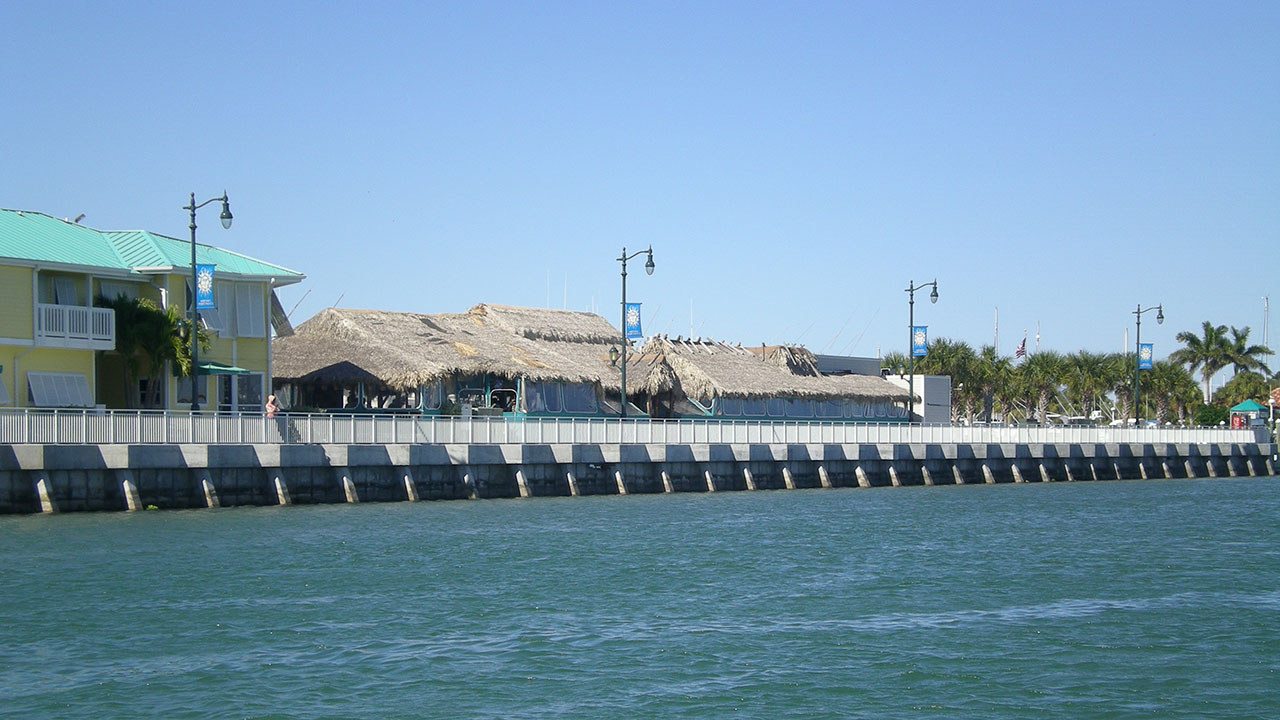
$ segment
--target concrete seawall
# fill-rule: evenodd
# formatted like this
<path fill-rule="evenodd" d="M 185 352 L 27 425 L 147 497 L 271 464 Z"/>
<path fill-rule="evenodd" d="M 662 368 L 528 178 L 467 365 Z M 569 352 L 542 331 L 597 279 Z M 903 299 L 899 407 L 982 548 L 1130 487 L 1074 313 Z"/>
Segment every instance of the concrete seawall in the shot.
<path fill-rule="evenodd" d="M 0 445 L 0 513 L 17 513 L 223 507 L 247 505 L 302 504 L 781 489 L 1238 476 L 1274 475 L 1269 444 L 1013 444 L 765 445 L 709 444 L 647 445 Z"/>

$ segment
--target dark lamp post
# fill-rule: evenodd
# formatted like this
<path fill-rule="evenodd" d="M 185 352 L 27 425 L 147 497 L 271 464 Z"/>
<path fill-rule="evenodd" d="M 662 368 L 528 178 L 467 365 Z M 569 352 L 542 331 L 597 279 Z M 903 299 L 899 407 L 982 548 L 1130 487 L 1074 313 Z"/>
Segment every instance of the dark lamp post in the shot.
<path fill-rule="evenodd" d="M 627 352 L 629 341 L 627 337 L 626 298 L 627 262 L 643 254 L 649 255 L 644 267 L 647 275 L 652 275 L 655 267 L 651 245 L 647 250 L 638 252 L 628 255 L 624 246 L 621 255 L 617 260 L 621 263 L 622 293 L 622 341 L 620 357 L 621 361 L 621 398 L 620 417 L 625 419 L 627 414 L 627 394 L 626 390 Z M 610 355 L 612 360 L 615 352 L 611 349 Z"/>
<path fill-rule="evenodd" d="M 936 304 L 939 296 L 936 279 L 929 283 L 917 285 L 912 280 L 905 291 L 909 293 L 909 343 L 908 347 L 909 367 L 909 409 L 908 422 L 914 422 L 914 335 L 914 292 L 925 287 L 933 287 L 929 296 L 932 304 Z"/>
<path fill-rule="evenodd" d="M 1149 307 L 1145 309 L 1139 304 L 1134 312 L 1136 319 L 1136 342 L 1134 388 L 1134 412 L 1135 428 L 1140 420 L 1139 397 L 1140 393 L 1141 345 L 1140 333 L 1141 329 L 1141 318 L 1143 314 L 1152 310 L 1157 310 L 1156 322 L 1161 325 L 1164 321 L 1164 317 L 1161 304 L 1155 307 Z"/>
<path fill-rule="evenodd" d="M 190 204 L 182 207 L 190 212 L 191 260 L 191 288 L 189 322 L 191 349 L 191 380 L 192 390 L 191 408 L 192 412 L 199 412 L 199 392 L 198 383 L 199 375 L 198 318 L 197 303 L 198 285 L 196 247 L 196 210 L 216 201 L 221 201 L 222 205 L 220 220 L 225 230 L 232 226 L 233 216 L 229 208 L 228 196 L 225 191 L 222 196 L 209 199 L 197 205 L 194 192 L 190 193 Z"/>

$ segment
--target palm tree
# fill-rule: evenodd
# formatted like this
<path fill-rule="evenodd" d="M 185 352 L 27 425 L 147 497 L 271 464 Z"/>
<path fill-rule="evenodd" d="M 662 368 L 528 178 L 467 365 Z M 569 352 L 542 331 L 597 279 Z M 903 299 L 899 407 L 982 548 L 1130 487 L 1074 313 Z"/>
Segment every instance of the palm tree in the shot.
<path fill-rule="evenodd" d="M 1008 356 L 1000 356 L 993 345 L 984 345 L 978 353 L 974 381 L 980 388 L 982 399 L 984 421 L 991 422 L 997 399 L 1005 401 L 1013 384 L 1014 372 L 1012 361 Z"/>
<path fill-rule="evenodd" d="M 893 374 L 907 374 L 908 360 L 905 354 L 901 352 L 891 352 L 882 357 L 882 368 L 889 370 Z"/>
<path fill-rule="evenodd" d="M 1213 398 L 1220 404 L 1230 407 L 1246 400 L 1253 399 L 1265 404 L 1270 392 L 1269 382 L 1262 374 L 1247 370 L 1236 374 L 1233 378 L 1218 389 Z"/>
<path fill-rule="evenodd" d="M 1251 329 L 1247 326 L 1242 329 L 1231 326 L 1230 331 L 1232 336 L 1230 342 L 1231 349 L 1230 356 L 1230 361 L 1233 366 L 1233 374 L 1251 370 L 1260 371 L 1264 377 L 1270 374 L 1270 369 L 1261 361 L 1260 356 L 1267 356 L 1275 354 L 1272 350 L 1263 345 L 1249 345 L 1248 340 Z"/>
<path fill-rule="evenodd" d="M 1048 414 L 1052 397 L 1060 387 L 1067 367 L 1066 357 L 1055 351 L 1041 351 L 1027 356 L 1018 371 L 1023 389 L 1029 396 L 1039 422 L 1043 424 L 1048 423 Z"/>
<path fill-rule="evenodd" d="M 1211 400 L 1210 383 L 1212 376 L 1232 362 L 1233 347 L 1227 337 L 1227 326 L 1221 325 L 1215 326 L 1208 321 L 1203 321 L 1203 336 L 1198 336 L 1190 331 L 1181 331 L 1175 337 L 1186 346 L 1170 354 L 1170 360 L 1188 366 L 1189 371 L 1194 372 L 1199 369 L 1203 384 L 1203 402 L 1208 405 Z"/>
<path fill-rule="evenodd" d="M 977 357 L 972 348 L 965 341 L 954 341 L 941 337 L 933 340 L 929 345 L 928 354 L 915 363 L 917 374 L 944 375 L 950 377 L 952 390 L 952 412 L 953 420 L 958 420 L 961 415 L 972 420 L 977 400 L 980 396 L 979 384 L 975 382 L 977 374 Z"/>
<path fill-rule="evenodd" d="M 1086 417 L 1091 417 L 1100 398 L 1113 388 L 1115 380 L 1107 354 L 1081 350 L 1067 357 L 1067 372 L 1066 381 L 1069 396 L 1080 403 L 1081 410 Z"/>
<path fill-rule="evenodd" d="M 1118 410 L 1113 418 L 1125 419 L 1132 416 L 1133 395 L 1133 374 L 1136 360 L 1132 353 L 1111 353 L 1106 356 L 1106 372 L 1110 385 L 1110 390 L 1115 397 Z"/>
<path fill-rule="evenodd" d="M 1143 380 L 1144 392 L 1143 397 L 1152 399 L 1155 404 L 1155 420 L 1161 424 L 1169 422 L 1171 411 L 1181 405 L 1185 406 L 1188 395 L 1193 403 L 1198 400 L 1199 394 L 1195 381 L 1184 366 L 1170 360 L 1153 362 L 1152 370 L 1145 371 Z M 1183 415 L 1180 409 L 1179 416 Z"/>
<path fill-rule="evenodd" d="M 190 347 L 188 325 L 181 311 L 173 305 L 163 309 L 149 298 L 133 299 L 122 296 L 110 299 L 100 295 L 95 301 L 98 306 L 112 308 L 116 314 L 116 351 L 124 357 L 124 388 L 131 388 L 142 371 L 142 361 L 146 361 L 146 372 L 150 380 L 143 406 L 149 408 L 160 407 L 160 395 L 166 364 L 171 362 L 178 377 L 189 377 L 191 370 Z M 208 350 L 211 346 L 210 336 L 204 329 L 200 329 L 197 337 L 203 349 Z M 126 391 L 126 404 L 132 404 L 132 392 Z"/>

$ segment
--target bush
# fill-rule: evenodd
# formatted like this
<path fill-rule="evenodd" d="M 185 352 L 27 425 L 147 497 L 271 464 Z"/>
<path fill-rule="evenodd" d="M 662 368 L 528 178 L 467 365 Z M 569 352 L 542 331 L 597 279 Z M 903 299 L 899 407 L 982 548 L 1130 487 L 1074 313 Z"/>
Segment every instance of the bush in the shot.
<path fill-rule="evenodd" d="M 1195 425 L 1202 426 L 1216 426 L 1220 423 L 1228 421 L 1230 413 L 1226 408 L 1212 405 L 1201 405 L 1194 412 L 1193 417 Z"/>

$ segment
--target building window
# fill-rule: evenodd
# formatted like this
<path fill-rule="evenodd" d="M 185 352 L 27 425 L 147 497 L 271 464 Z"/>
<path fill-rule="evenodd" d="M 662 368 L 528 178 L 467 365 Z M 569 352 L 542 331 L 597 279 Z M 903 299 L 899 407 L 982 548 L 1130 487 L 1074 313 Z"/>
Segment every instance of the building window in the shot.
<path fill-rule="evenodd" d="M 177 385 L 177 403 L 188 405 L 191 403 L 191 388 L 192 382 L 190 377 L 178 378 Z M 207 376 L 200 376 L 201 380 L 200 387 L 200 395 L 199 402 L 202 407 L 207 404 Z"/>
<path fill-rule="evenodd" d="M 565 411 L 576 413 L 594 413 L 598 412 L 597 396 L 593 386 L 585 383 L 570 383 L 563 386 L 563 403 Z"/>
<path fill-rule="evenodd" d="M 55 304 L 62 305 L 78 305 L 78 297 L 75 280 L 69 277 L 55 277 L 53 280 L 54 296 Z"/>
<path fill-rule="evenodd" d="M 131 300 L 138 300 L 138 291 L 136 283 L 101 280 L 99 284 L 99 294 L 109 300 L 114 300 L 121 297 Z"/>
<path fill-rule="evenodd" d="M 95 404 L 89 387 L 87 375 L 74 373 L 27 372 L 29 395 L 28 399 L 31 405 L 37 407 L 91 407 Z"/>

